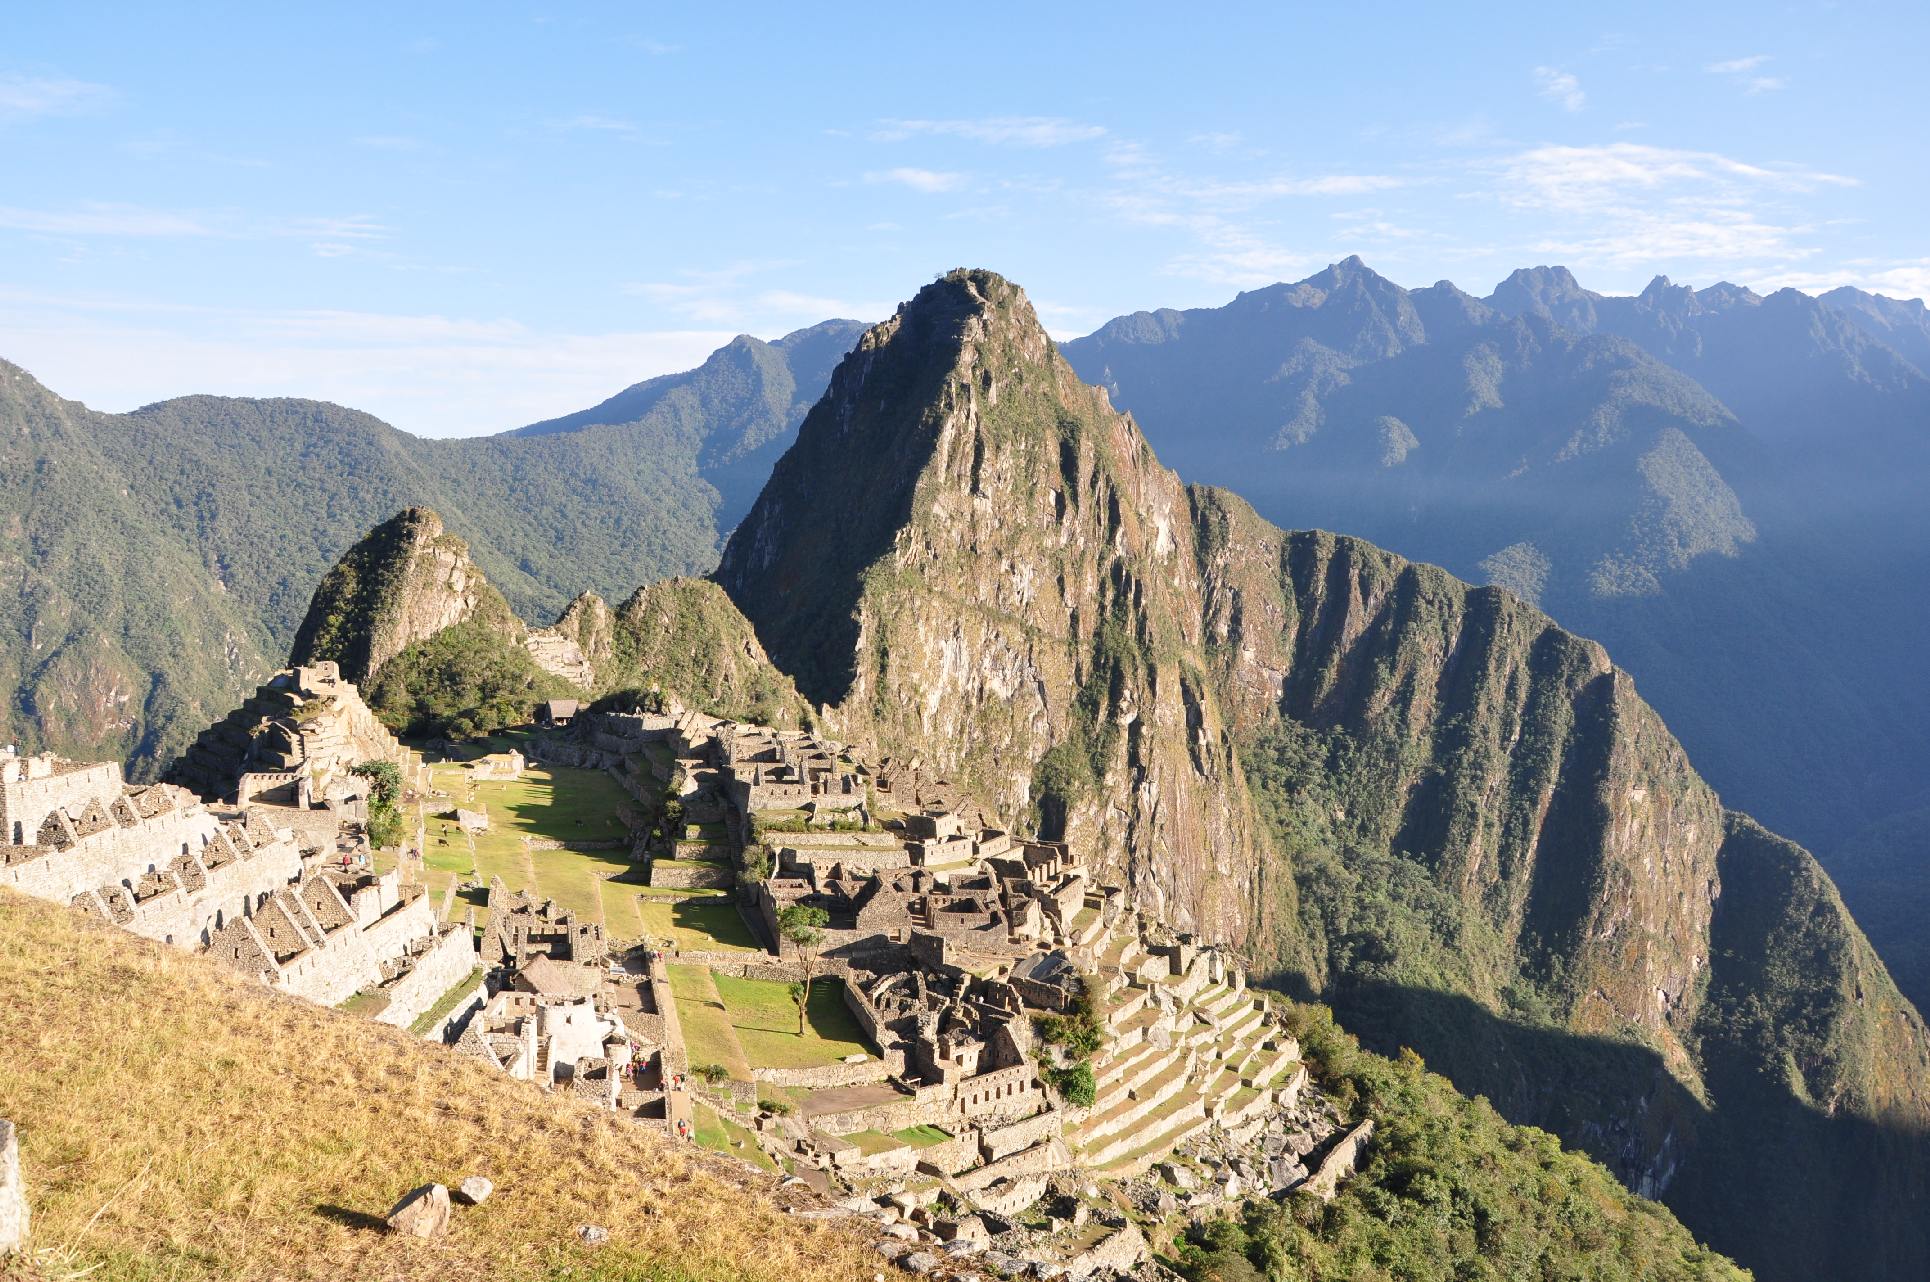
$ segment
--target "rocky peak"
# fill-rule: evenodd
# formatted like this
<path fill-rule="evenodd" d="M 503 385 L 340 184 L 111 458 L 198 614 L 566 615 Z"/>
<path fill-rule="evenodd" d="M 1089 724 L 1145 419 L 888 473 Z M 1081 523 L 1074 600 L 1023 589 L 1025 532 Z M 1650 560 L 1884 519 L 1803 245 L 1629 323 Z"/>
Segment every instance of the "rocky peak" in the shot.
<path fill-rule="evenodd" d="M 408 646 L 479 614 L 521 640 L 523 628 L 499 593 L 486 581 L 471 559 L 466 542 L 445 530 L 441 517 L 429 508 L 411 507 L 379 525 L 349 549 L 321 580 L 293 645 L 290 665 L 304 665 L 330 659 L 338 664 L 345 679 L 361 684 L 376 674 L 385 663 Z"/>

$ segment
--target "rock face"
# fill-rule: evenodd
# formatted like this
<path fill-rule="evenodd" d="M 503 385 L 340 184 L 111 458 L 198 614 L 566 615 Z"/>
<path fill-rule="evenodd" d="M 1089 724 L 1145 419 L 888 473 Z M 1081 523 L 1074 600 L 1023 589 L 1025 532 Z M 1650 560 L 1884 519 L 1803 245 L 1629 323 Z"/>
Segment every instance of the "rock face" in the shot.
<path fill-rule="evenodd" d="M 432 1183 L 412 1190 L 399 1201 L 385 1219 L 391 1232 L 424 1239 L 436 1238 L 446 1231 L 451 1217 L 451 1203 L 448 1189 L 440 1183 Z"/>
<path fill-rule="evenodd" d="M 28 1236 L 30 1220 L 24 1185 L 21 1172 L 16 1131 L 11 1121 L 0 1119 L 0 1259 L 23 1248 Z"/>
<path fill-rule="evenodd" d="M 1065 835 L 1171 920 L 1235 941 L 1248 937 L 1256 904 L 1248 891 L 1262 861 L 1229 733 L 1203 686 L 1201 587 L 1192 556 L 1189 497 L 1132 426 L 1061 361 L 1019 290 L 987 272 L 949 275 L 859 342 L 727 547 L 717 577 L 808 700 L 825 705 L 836 732 L 896 758 L 920 756 L 1010 814 L 1036 809 L 1047 833 Z"/>
<path fill-rule="evenodd" d="M 521 639 L 525 629 L 499 593 L 481 576 L 464 541 L 445 531 L 440 516 L 426 508 L 408 508 L 372 530 L 332 567 L 319 585 L 292 648 L 291 663 L 298 666 L 333 659 L 349 681 L 365 682 L 402 649 L 477 615 Z"/>
<path fill-rule="evenodd" d="M 1387 1050 L 1411 1044 L 1464 1088 L 1589 1150 L 1765 1277 L 1798 1277 L 1855 1263 L 1872 1275 L 1930 1265 L 1930 1239 L 1906 1192 L 1930 1182 L 1930 1041 L 1808 854 L 1725 812 L 1670 733 L 1603 651 L 1498 588 L 1479 589 L 1351 538 L 1279 531 L 1227 492 L 1183 485 L 1157 462 L 1132 421 L 1071 374 L 1017 288 L 989 273 L 960 271 L 935 283 L 858 343 L 725 551 L 717 578 L 838 736 L 931 765 L 1010 815 L 1032 810 L 1047 833 L 1061 832 L 1168 921 L 1241 944 L 1282 982 L 1334 1001 L 1356 1031 Z M 1779 1134 L 1807 1136 L 1804 1164 L 1777 1159 Z M 1819 1177 L 1848 1192 L 1826 1203 L 1802 1194 Z"/>

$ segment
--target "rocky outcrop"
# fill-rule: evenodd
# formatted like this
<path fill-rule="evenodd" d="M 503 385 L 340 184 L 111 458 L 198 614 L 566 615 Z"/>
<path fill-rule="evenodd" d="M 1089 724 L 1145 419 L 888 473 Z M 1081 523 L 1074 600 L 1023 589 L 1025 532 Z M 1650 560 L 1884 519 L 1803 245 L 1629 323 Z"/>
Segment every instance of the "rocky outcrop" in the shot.
<path fill-rule="evenodd" d="M 21 1171 L 16 1130 L 11 1120 L 0 1119 L 0 1260 L 22 1249 L 27 1239 L 30 1226 L 30 1218 Z"/>
<path fill-rule="evenodd" d="M 1183 485 L 1157 462 L 1132 420 L 1071 374 L 1017 288 L 989 273 L 959 271 L 929 286 L 852 352 L 726 550 L 717 577 L 837 736 L 929 764 L 1009 815 L 1031 810 L 1047 833 L 1063 833 L 1167 921 L 1241 944 L 1281 981 L 1328 998 L 1377 1046 L 1414 1045 L 1462 1086 L 1604 1158 L 1632 1185 L 1662 1194 L 1698 1230 L 1771 1277 L 1850 1258 L 1874 1272 L 1930 1259 L 1903 1192 L 1930 1177 L 1929 1039 L 1806 852 L 1775 840 L 1772 859 L 1693 770 L 1679 744 L 1604 652 L 1501 589 L 1471 586 L 1351 538 L 1279 531 L 1226 492 Z M 1821 1107 L 1815 1143 L 1852 1193 L 1826 1205 L 1793 1192 L 1772 1137 Z M 1750 1249 L 1768 1216 L 1813 1246 L 1780 1256 Z"/>
<path fill-rule="evenodd" d="M 479 617 L 520 641 L 525 629 L 499 593 L 489 585 L 471 559 L 467 543 L 446 531 L 437 513 L 420 507 L 407 509 L 377 527 L 344 554 L 322 579 L 293 645 L 290 662 L 295 667 L 331 659 L 349 681 L 365 682 L 399 652 L 460 622 Z"/>

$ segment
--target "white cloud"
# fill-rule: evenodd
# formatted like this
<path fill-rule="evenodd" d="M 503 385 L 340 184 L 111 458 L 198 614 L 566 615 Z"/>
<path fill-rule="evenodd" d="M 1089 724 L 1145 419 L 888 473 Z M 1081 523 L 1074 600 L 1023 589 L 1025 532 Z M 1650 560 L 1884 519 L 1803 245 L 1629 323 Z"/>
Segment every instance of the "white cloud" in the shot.
<path fill-rule="evenodd" d="M 109 202 L 87 202 L 69 210 L 36 210 L 0 205 L 0 229 L 66 236 L 173 237 L 210 236 L 218 233 L 195 215 Z"/>
<path fill-rule="evenodd" d="M 641 379 L 694 367 L 732 336 L 731 331 L 687 329 L 592 334 L 538 331 L 509 320 L 354 312 L 202 308 L 109 298 L 57 298 L 0 291 L 0 349 L 55 391 L 113 412 L 193 392 L 231 395 L 312 397 L 364 409 L 408 431 L 443 436 L 499 431 L 588 406 Z"/>
<path fill-rule="evenodd" d="M 367 243 L 388 237 L 390 229 L 366 215 L 281 218 L 258 218 L 231 212 L 178 211 L 114 202 L 83 202 L 67 209 L 34 209 L 0 205 L 0 230 L 73 237 L 166 238 L 202 237 L 247 238 L 284 237 L 325 241 Z"/>
<path fill-rule="evenodd" d="M 1704 69 L 1710 74 L 1727 77 L 1741 86 L 1745 94 L 1752 95 L 1777 91 L 1787 87 L 1787 80 L 1779 76 L 1749 74 L 1763 67 L 1773 59 L 1768 55 L 1757 54 L 1710 63 Z"/>
<path fill-rule="evenodd" d="M 745 261 L 714 269 L 686 270 L 676 280 L 636 282 L 621 286 L 623 293 L 644 299 L 680 319 L 703 326 L 724 326 L 774 337 L 795 328 L 835 317 L 873 319 L 889 315 L 894 308 L 888 302 L 813 295 L 784 288 L 758 285 L 758 278 L 776 272 L 788 272 L 797 265 L 787 261 Z"/>
<path fill-rule="evenodd" d="M 1585 105 L 1586 96 L 1577 77 L 1571 73 L 1547 66 L 1537 66 L 1533 72 L 1539 95 L 1559 105 L 1567 112 L 1580 112 Z"/>
<path fill-rule="evenodd" d="M 1717 154 L 1628 143 L 1595 146 L 1540 146 L 1507 158 L 1501 166 L 1501 198 L 1512 205 L 1582 212 L 1616 199 L 1685 185 L 1735 194 L 1749 188 L 1807 192 L 1821 186 L 1854 186 L 1855 178 L 1789 166 L 1750 164 Z"/>
<path fill-rule="evenodd" d="M 1805 271 L 1772 271 L 1761 277 L 1762 289 L 1793 288 L 1816 295 L 1846 285 L 1892 298 L 1904 300 L 1930 298 L 1930 257 L 1904 260 L 1884 260 L 1862 259 L 1850 260 L 1832 269 L 1813 268 Z"/>
<path fill-rule="evenodd" d="M 876 141 L 898 141 L 915 136 L 951 136 L 988 144 L 1006 144 L 1036 148 L 1046 148 L 1099 139 L 1107 134 L 1105 127 L 1056 117 L 993 117 L 977 119 L 928 120 L 883 120 L 871 136 Z"/>
<path fill-rule="evenodd" d="M 587 112 L 556 122 L 556 127 L 561 129 L 626 134 L 638 133 L 639 128 L 636 123 L 627 119 L 597 112 Z"/>
<path fill-rule="evenodd" d="M 887 183 L 901 185 L 923 193 L 932 194 L 957 190 L 965 185 L 967 177 L 961 173 L 909 167 L 898 167 L 887 170 L 867 172 L 864 176 L 865 182 L 877 184 Z"/>
<path fill-rule="evenodd" d="M 1806 219 L 1779 209 L 1789 196 L 1855 184 L 1849 177 L 1786 165 L 1749 163 L 1715 153 L 1618 143 L 1591 147 L 1540 146 L 1504 159 L 1498 167 L 1495 195 L 1504 206 L 1542 219 L 1529 250 L 1569 258 L 1572 265 L 1626 266 L 1674 261 L 1684 271 L 1761 261 L 1794 262 L 1814 255 Z"/>
<path fill-rule="evenodd" d="M 99 109 L 113 100 L 113 91 L 106 86 L 75 79 L 32 77 L 16 74 L 0 74 L 0 121 L 26 119 L 45 116 L 81 114 Z"/>

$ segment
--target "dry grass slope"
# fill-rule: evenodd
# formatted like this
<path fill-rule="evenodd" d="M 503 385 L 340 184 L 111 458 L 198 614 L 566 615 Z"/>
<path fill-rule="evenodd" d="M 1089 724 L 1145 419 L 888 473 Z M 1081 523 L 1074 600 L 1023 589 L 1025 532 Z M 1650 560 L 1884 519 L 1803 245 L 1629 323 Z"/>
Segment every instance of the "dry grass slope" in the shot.
<path fill-rule="evenodd" d="M 271 993 L 206 961 L 91 923 L 63 908 L 0 891 L 0 1114 L 19 1124 L 35 1225 L 30 1278 L 152 1281 L 198 1279 L 527 1279 L 791 1282 L 871 1276 L 863 1239 L 832 1225 L 785 1217 L 770 1206 L 764 1179 L 607 1115 L 550 1096 L 399 1031 Z M 459 1211 L 447 1237 L 430 1243 L 396 1239 L 372 1227 L 402 1190 L 431 1179 L 452 1185 L 470 1172 L 490 1176 L 499 1190 L 483 1207 Z M 611 1242 L 594 1252 L 576 1242 L 576 1225 L 606 1226 Z"/>

